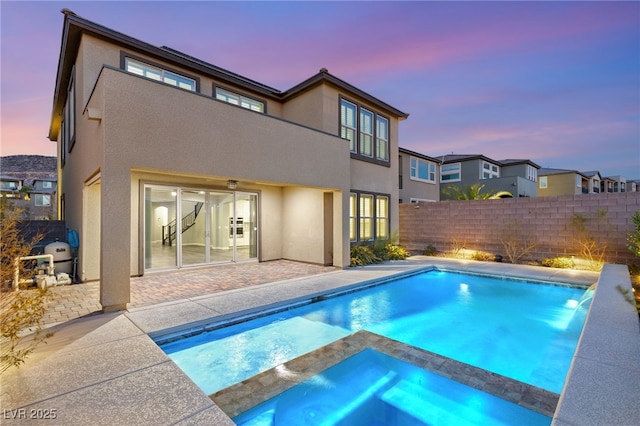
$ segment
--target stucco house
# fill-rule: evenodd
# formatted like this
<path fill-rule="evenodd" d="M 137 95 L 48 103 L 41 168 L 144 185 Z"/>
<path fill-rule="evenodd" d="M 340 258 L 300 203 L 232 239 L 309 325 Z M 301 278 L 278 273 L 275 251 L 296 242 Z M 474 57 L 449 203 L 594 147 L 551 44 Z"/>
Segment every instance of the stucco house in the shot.
<path fill-rule="evenodd" d="M 437 159 L 422 154 L 400 147 L 399 150 L 399 191 L 400 203 L 432 202 L 440 200 L 439 182 L 440 166 Z"/>
<path fill-rule="evenodd" d="M 435 157 L 441 159 L 441 183 L 440 187 L 441 199 L 447 199 L 446 188 L 450 186 L 457 186 L 463 188 L 476 184 L 484 185 L 483 191 L 491 191 L 495 192 L 506 191 L 510 193 L 515 197 L 530 197 L 537 196 L 537 180 L 539 165 L 527 159 L 517 159 L 495 160 L 479 154 L 467 155 L 451 154 Z"/>
<path fill-rule="evenodd" d="M 599 171 L 588 171 L 581 173 L 589 179 L 588 184 L 588 193 L 601 193 L 601 187 L 602 177 Z"/>
<path fill-rule="evenodd" d="M 344 267 L 348 266 L 350 244 L 386 237 L 398 229 L 398 126 L 409 115 L 323 70 L 284 92 L 167 47 L 157 47 L 87 20 L 65 9 L 62 42 L 56 79 L 49 138 L 58 144 L 60 190 L 59 214 L 69 227 L 78 231 L 80 240 L 78 272 L 82 280 L 100 280 L 100 301 L 105 311 L 124 308 L 130 299 L 130 277 L 165 269 L 176 269 L 220 263 L 285 259 Z"/>

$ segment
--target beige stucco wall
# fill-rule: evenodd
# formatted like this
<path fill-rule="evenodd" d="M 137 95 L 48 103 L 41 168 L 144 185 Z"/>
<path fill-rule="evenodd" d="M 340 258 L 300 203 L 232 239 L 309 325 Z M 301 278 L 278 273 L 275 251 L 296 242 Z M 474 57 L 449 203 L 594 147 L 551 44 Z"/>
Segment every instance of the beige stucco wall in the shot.
<path fill-rule="evenodd" d="M 101 112 L 102 120 L 98 125 L 105 141 L 101 171 L 102 193 L 101 199 L 102 219 L 101 224 L 102 258 L 109 259 L 109 264 L 101 267 L 101 280 L 105 282 L 121 282 L 139 270 L 138 190 L 137 176 L 132 177 L 131 170 L 159 171 L 175 180 L 186 179 L 236 179 L 246 187 L 274 186 L 285 188 L 292 185 L 318 188 L 320 201 L 324 190 L 349 193 L 349 167 L 348 144 L 342 139 L 269 117 L 111 69 L 104 68 L 94 91 L 102 95 L 90 98 L 89 107 Z M 282 242 L 277 239 L 263 247 L 261 254 L 276 257 L 284 247 L 299 255 L 298 260 L 321 262 L 322 258 L 306 249 L 306 240 L 293 241 L 284 230 L 283 224 L 276 224 L 276 229 L 282 228 Z M 264 192 L 261 202 L 264 212 L 277 205 L 278 189 Z M 336 266 L 348 265 L 348 242 L 336 248 Z M 123 300 L 123 289 L 115 290 L 103 295 L 106 303 Z M 263 223 L 262 243 L 268 240 L 269 232 Z M 318 227 L 322 229 L 322 217 L 316 218 Z M 131 215 L 122 215 L 123 211 L 131 211 Z M 124 248 L 122 241 L 130 241 Z M 283 209 L 281 216 L 288 216 Z"/>

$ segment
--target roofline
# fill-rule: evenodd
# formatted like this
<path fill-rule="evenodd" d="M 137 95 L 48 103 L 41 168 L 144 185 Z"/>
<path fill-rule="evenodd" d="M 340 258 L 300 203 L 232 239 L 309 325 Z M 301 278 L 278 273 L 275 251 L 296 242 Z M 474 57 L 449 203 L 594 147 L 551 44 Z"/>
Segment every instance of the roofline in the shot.
<path fill-rule="evenodd" d="M 409 155 L 419 157 L 436 163 L 438 164 L 442 163 L 437 159 L 420 153 L 401 147 L 399 147 L 399 152 L 408 154 Z"/>
<path fill-rule="evenodd" d="M 58 132 L 61 120 L 61 113 L 66 94 L 61 91 L 66 91 L 70 81 L 71 70 L 76 58 L 83 32 L 150 56 L 170 61 L 197 72 L 206 74 L 227 81 L 254 93 L 282 102 L 294 97 L 316 85 L 325 82 L 333 85 L 352 93 L 400 119 L 406 119 L 409 115 L 399 110 L 346 82 L 330 74 L 324 68 L 317 74 L 288 90 L 283 92 L 240 75 L 226 70 L 166 46 L 158 47 L 80 17 L 68 9 L 63 9 L 64 18 L 60 52 L 57 70 L 50 127 L 48 136 L 50 140 L 54 141 Z"/>
<path fill-rule="evenodd" d="M 296 96 L 324 82 L 345 90 L 359 97 L 402 120 L 407 119 L 410 115 L 402 111 L 373 96 L 337 77 L 329 73 L 326 68 L 322 68 L 318 73 L 282 93 L 281 101 L 285 101 Z"/>

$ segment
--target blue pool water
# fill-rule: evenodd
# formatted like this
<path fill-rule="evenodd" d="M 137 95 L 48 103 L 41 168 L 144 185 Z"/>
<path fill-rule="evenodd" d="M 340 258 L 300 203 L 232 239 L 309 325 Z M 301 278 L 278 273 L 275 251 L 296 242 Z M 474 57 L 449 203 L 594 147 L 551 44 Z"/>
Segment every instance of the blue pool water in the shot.
<path fill-rule="evenodd" d="M 362 329 L 555 392 L 560 394 L 583 325 L 587 304 L 578 303 L 586 290 L 582 289 L 436 271 L 430 271 L 244 322 L 161 345 L 163 349 L 208 395 Z"/>
<path fill-rule="evenodd" d="M 368 348 L 315 376 L 237 416 L 233 420 L 240 426 L 305 425 L 347 425 L 351 426 L 392 425 L 454 425 L 458 426 L 487 425 L 497 426 L 518 424 L 530 426 L 550 425 L 551 418 L 423 369 Z"/>

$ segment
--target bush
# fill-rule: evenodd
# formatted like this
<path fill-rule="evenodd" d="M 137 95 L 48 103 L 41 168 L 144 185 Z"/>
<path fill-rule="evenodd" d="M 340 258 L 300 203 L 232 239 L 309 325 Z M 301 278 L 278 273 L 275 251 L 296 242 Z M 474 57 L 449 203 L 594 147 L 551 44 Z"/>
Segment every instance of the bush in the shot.
<path fill-rule="evenodd" d="M 385 246 L 387 258 L 389 260 L 403 260 L 409 257 L 410 253 L 405 249 L 397 245 L 396 245 L 390 243 Z"/>
<path fill-rule="evenodd" d="M 434 256 L 438 254 L 438 249 L 437 251 L 436 247 L 431 244 L 430 244 L 426 246 L 422 254 L 428 256 Z"/>
<path fill-rule="evenodd" d="M 43 342 L 51 334 L 43 334 L 41 321 L 45 312 L 45 302 L 48 295 L 47 289 L 27 289 L 25 284 L 21 284 L 19 289 L 12 289 L 13 284 L 16 258 L 28 256 L 32 248 L 42 237 L 38 236 L 30 241 L 26 242 L 21 238 L 17 228 L 22 212 L 18 210 L 9 210 L 0 205 L 1 244 L 0 254 L 0 374 L 13 366 L 18 366 L 24 363 L 27 357 L 39 343 Z M 18 278 L 23 279 L 30 276 L 30 272 L 25 269 L 22 261 L 18 265 Z"/>
<path fill-rule="evenodd" d="M 362 266 L 381 262 L 389 260 L 403 260 L 410 256 L 410 253 L 405 249 L 395 244 L 391 243 L 386 240 L 376 240 L 372 245 L 360 245 L 352 246 L 350 252 L 350 266 Z"/>
<path fill-rule="evenodd" d="M 476 251 L 471 255 L 472 260 L 481 261 L 494 261 L 495 259 L 495 255 L 485 252 L 480 251 Z"/>
<path fill-rule="evenodd" d="M 362 266 L 381 262 L 382 260 L 374 254 L 370 247 L 359 245 L 351 247 L 350 254 L 351 261 L 350 262 L 351 266 Z"/>
<path fill-rule="evenodd" d="M 574 267 L 574 263 L 572 258 L 567 257 L 557 257 L 553 258 L 546 258 L 540 263 L 544 266 L 556 268 L 570 269 Z"/>

